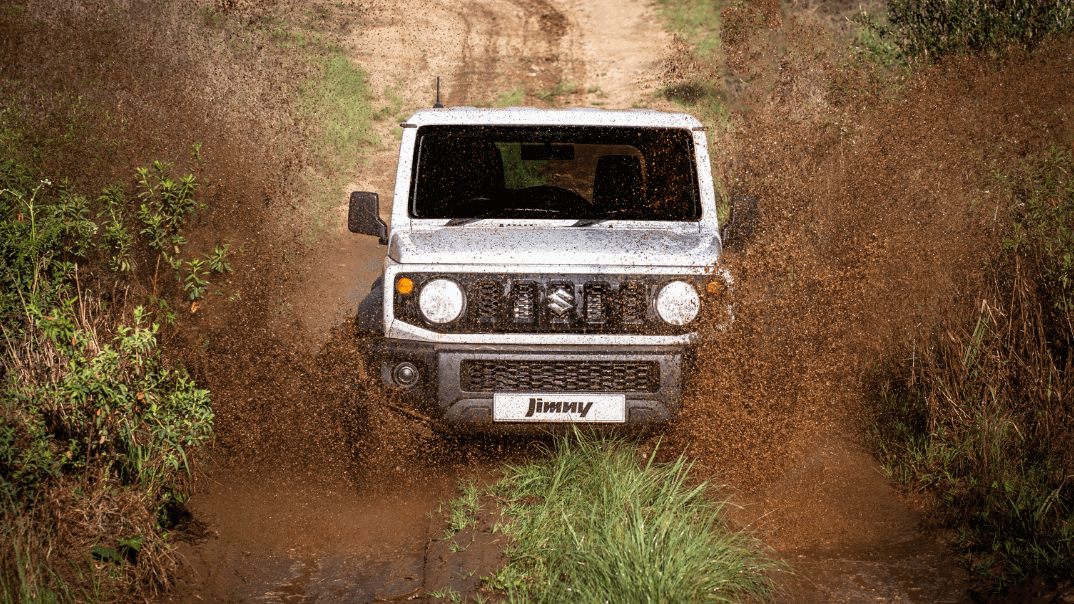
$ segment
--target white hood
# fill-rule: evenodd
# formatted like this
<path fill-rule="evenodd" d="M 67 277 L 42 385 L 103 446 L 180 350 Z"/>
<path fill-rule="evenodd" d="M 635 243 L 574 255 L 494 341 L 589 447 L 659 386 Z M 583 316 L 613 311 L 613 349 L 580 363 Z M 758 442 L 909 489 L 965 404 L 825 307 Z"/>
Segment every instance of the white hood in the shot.
<path fill-rule="evenodd" d="M 721 245 L 717 237 L 696 232 L 685 232 L 660 229 L 618 229 L 594 227 L 572 227 L 549 229 L 517 227 L 486 227 L 461 226 L 397 233 L 391 236 L 389 256 L 397 262 L 404 264 L 500 264 L 518 265 L 639 266 L 645 267 L 664 266 L 700 267 L 719 261 Z"/>

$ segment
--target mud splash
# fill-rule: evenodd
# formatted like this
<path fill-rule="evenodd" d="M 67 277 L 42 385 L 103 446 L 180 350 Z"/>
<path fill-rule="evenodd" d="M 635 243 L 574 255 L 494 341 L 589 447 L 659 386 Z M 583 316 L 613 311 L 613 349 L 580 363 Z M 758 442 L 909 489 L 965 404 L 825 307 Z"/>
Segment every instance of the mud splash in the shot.
<path fill-rule="evenodd" d="M 762 198 L 763 212 L 755 242 L 726 259 L 740 282 L 739 317 L 732 335 L 706 344 L 686 410 L 660 446 L 667 456 L 686 450 L 704 475 L 728 486 L 746 506 L 738 520 L 759 531 L 798 571 L 786 580 L 788 601 L 845 601 L 877 596 L 925 602 L 964 599 L 966 587 L 949 562 L 943 535 L 921 531 L 922 513 L 901 500 L 858 442 L 863 372 L 898 338 L 971 300 L 983 258 L 994 249 L 988 163 L 1002 151 L 1024 153 L 1053 141 L 1068 146 L 1074 90 L 1070 45 L 1002 62 L 954 61 L 918 77 L 892 100 L 856 93 L 850 59 L 822 22 L 788 12 L 748 42 L 735 71 L 750 77 L 730 129 L 713 131 L 714 170 L 730 189 Z M 149 26 L 114 52 L 124 60 L 102 75 L 94 97 L 133 123 L 154 125 L 130 134 L 129 157 L 115 163 L 118 172 L 160 155 L 180 162 L 194 141 L 204 142 L 209 209 L 197 225 L 191 249 L 199 253 L 226 236 L 246 252 L 235 262 L 239 303 L 216 302 L 183 316 L 181 327 L 168 335 L 185 365 L 214 392 L 219 440 L 189 510 L 206 526 L 191 532 L 179 551 L 188 561 L 173 599 L 304 601 L 404 599 L 441 586 L 422 583 L 431 541 L 427 512 L 452 495 L 457 477 L 541 450 L 542 440 L 448 438 L 385 406 L 386 399 L 362 387 L 357 338 L 346 320 L 377 271 L 384 248 L 331 232 L 304 248 L 295 225 L 284 221 L 289 179 L 302 166 L 271 122 L 286 119 L 286 98 L 273 97 L 274 82 L 291 74 L 262 72 L 253 53 L 248 64 L 227 65 L 199 35 L 153 16 L 150 4 L 134 4 Z M 377 89 L 394 86 L 414 107 L 427 105 L 434 74 L 445 73 L 447 100 L 454 105 L 494 100 L 480 95 L 524 86 L 546 92 L 567 78 L 581 86 L 569 100 L 626 108 L 660 83 L 662 41 L 652 10 L 639 2 L 578 4 L 543 1 L 438 4 L 375 2 L 345 36 Z M 92 74 L 101 57 L 66 50 L 100 48 L 99 32 L 80 29 L 59 48 L 48 29 L 20 35 L 20 61 L 4 66 L 47 90 Z M 389 200 L 396 152 L 388 143 L 354 173 L 355 188 L 376 190 Z M 90 20 L 105 3 L 83 3 L 83 13 L 47 13 L 58 22 Z M 220 105 L 212 100 L 236 93 L 236 81 L 252 90 L 246 105 Z M 257 18 L 255 3 L 224 3 L 236 18 Z M 674 108 L 664 99 L 645 97 L 654 108 Z M 423 14 L 420 25 L 399 16 Z M 936 577 L 955 577 L 946 588 Z M 286 256 L 303 249 L 300 262 Z M 295 312 L 279 312 L 284 300 Z"/>

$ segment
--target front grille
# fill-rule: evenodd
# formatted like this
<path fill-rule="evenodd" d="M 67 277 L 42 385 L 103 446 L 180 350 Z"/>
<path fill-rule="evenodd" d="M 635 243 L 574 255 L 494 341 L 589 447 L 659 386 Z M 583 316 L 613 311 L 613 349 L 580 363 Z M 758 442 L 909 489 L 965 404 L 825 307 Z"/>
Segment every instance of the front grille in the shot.
<path fill-rule="evenodd" d="M 585 322 L 590 325 L 600 325 L 606 323 L 608 318 L 608 309 L 609 303 L 608 288 L 606 285 L 598 283 L 591 283 L 585 285 L 584 312 Z"/>
<path fill-rule="evenodd" d="M 537 297 L 537 284 L 526 282 L 515 284 L 513 289 L 512 302 L 512 321 L 521 324 L 532 324 L 535 320 L 535 308 Z"/>
<path fill-rule="evenodd" d="M 471 299 L 472 310 L 477 321 L 484 324 L 494 324 L 498 322 L 503 314 L 504 287 L 499 281 L 483 280 L 474 284 Z"/>
<path fill-rule="evenodd" d="M 659 364 L 654 361 L 518 361 L 466 360 L 461 363 L 461 374 L 462 390 L 470 392 L 656 392 L 660 385 Z"/>
<path fill-rule="evenodd" d="M 620 322 L 626 325 L 638 325 L 643 324 L 646 316 L 647 302 L 646 289 L 644 285 L 636 282 L 627 282 L 622 285 L 620 289 L 619 303 L 620 311 Z"/>
<path fill-rule="evenodd" d="M 685 275 L 547 274 L 502 275 L 463 273 L 451 274 L 429 273 L 400 273 L 395 280 L 406 277 L 415 283 L 408 293 L 394 292 L 394 314 L 402 321 L 441 333 L 578 333 L 601 334 L 684 334 L 696 329 L 695 325 L 675 326 L 662 321 L 651 308 L 651 294 L 671 280 L 683 280 L 691 283 L 702 292 L 700 277 Z M 452 280 L 458 284 L 466 296 L 464 310 L 458 319 L 446 324 L 437 324 L 426 319 L 420 309 L 419 298 L 424 283 L 440 278 Z"/>

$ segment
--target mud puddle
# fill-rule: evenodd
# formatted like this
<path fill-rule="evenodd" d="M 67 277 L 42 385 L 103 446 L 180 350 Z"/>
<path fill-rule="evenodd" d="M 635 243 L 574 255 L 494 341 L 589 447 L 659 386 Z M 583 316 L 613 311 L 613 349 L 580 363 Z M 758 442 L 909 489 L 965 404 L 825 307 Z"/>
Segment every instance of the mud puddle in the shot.
<path fill-rule="evenodd" d="M 366 602 L 407 599 L 423 593 L 426 554 L 432 512 L 455 491 L 455 476 L 444 475 L 394 493 L 365 493 L 345 487 L 337 492 L 322 485 L 311 486 L 225 483 L 226 488 L 191 501 L 190 511 L 209 526 L 207 534 L 193 544 L 181 543 L 178 552 L 186 561 L 177 589 L 165 601 L 179 602 L 210 601 L 261 602 Z"/>
<path fill-rule="evenodd" d="M 845 435 L 829 434 L 817 439 L 808 457 L 758 496 L 758 501 L 743 510 L 765 510 L 763 517 L 739 520 L 756 527 L 778 554 L 793 570 L 776 576 L 782 593 L 776 602 L 915 602 L 919 603 L 968 602 L 969 575 L 955 564 L 944 533 L 932 527 L 926 515 L 904 501 L 869 454 Z"/>

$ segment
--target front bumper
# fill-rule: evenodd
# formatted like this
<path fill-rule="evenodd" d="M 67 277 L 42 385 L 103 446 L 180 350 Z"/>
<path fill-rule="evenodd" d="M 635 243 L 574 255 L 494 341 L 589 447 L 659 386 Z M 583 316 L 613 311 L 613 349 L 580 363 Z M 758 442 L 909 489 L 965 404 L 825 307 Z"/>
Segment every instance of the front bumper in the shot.
<path fill-rule="evenodd" d="M 680 410 L 685 368 L 692 362 L 692 347 L 681 345 L 642 346 L 582 345 L 489 345 L 433 343 L 384 338 L 369 343 L 369 368 L 379 371 L 383 383 L 408 398 L 411 404 L 433 417 L 451 424 L 493 424 L 493 395 L 497 392 L 525 393 L 532 392 L 549 393 L 624 394 L 626 402 L 626 424 L 662 423 L 672 420 Z M 475 363 L 485 366 L 523 368 L 536 366 L 553 367 L 561 373 L 549 376 L 546 370 L 539 385 L 529 376 L 513 373 L 511 377 L 495 376 L 495 387 L 485 381 L 476 386 L 468 367 Z M 400 363 L 412 363 L 420 373 L 417 383 L 408 388 L 397 383 L 394 372 Z M 630 374 L 632 367 L 646 367 L 644 380 Z M 602 372 L 615 372 L 614 376 L 596 375 Z"/>

